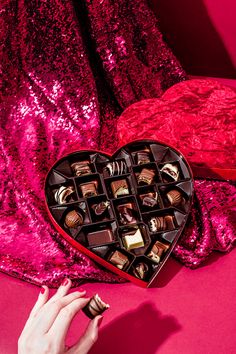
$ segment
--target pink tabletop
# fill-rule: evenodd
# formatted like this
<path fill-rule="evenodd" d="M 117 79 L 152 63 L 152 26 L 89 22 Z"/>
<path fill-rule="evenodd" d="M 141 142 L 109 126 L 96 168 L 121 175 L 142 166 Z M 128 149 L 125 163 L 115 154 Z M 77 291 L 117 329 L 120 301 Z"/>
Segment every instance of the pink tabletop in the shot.
<path fill-rule="evenodd" d="M 99 339 L 92 350 L 91 354 L 153 354 L 157 353 L 164 354 L 180 353 L 187 354 L 236 353 L 235 318 L 236 304 L 235 300 L 236 286 L 235 276 L 236 262 L 236 249 L 227 255 L 214 254 L 205 266 L 196 270 L 191 270 L 182 266 L 175 260 L 169 259 L 165 267 L 159 275 L 157 287 L 150 289 L 142 289 L 130 283 L 110 285 L 102 283 L 84 284 L 83 288 L 87 290 L 88 297 L 97 292 L 111 307 L 104 315 L 104 319 L 100 331 Z M 27 318 L 28 314 L 38 295 L 39 288 L 0 273 L 1 290 L 0 295 L 0 311 L 1 315 L 0 336 L 0 354 L 11 354 L 16 353 L 17 339 Z M 68 343 L 72 344 L 81 332 L 88 321 L 84 314 L 78 314 L 74 321 L 68 336 Z"/>

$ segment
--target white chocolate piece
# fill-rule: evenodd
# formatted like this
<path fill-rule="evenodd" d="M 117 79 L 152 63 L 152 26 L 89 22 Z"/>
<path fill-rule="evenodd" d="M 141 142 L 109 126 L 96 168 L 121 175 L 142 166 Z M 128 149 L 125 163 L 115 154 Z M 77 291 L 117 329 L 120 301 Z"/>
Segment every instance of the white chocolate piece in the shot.
<path fill-rule="evenodd" d="M 139 229 L 133 234 L 129 234 L 124 236 L 123 238 L 123 242 L 126 249 L 129 250 L 141 247 L 145 246 L 144 245 L 144 241 L 141 233 Z"/>

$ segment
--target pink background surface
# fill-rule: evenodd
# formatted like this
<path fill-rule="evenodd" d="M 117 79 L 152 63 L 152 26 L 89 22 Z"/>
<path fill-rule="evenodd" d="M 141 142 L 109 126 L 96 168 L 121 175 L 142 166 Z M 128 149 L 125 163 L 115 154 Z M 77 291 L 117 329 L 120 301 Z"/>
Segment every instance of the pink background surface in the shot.
<path fill-rule="evenodd" d="M 236 47 L 235 43 L 236 33 L 236 23 L 235 19 L 236 9 L 236 4 L 235 0 L 175 0 L 149 0 L 150 5 L 154 10 L 159 20 L 160 27 L 165 39 L 178 58 L 185 69 L 189 74 L 196 75 L 202 75 L 220 77 L 236 78 Z"/>
<path fill-rule="evenodd" d="M 236 263 L 236 248 L 229 255 L 214 254 L 205 266 L 193 271 L 182 266 L 173 259 L 169 259 L 166 266 L 160 274 L 156 288 L 148 289 L 142 289 L 130 283 L 113 285 L 96 283 L 83 285 L 89 296 L 97 292 L 112 307 L 105 314 L 98 341 L 91 352 L 93 354 L 126 354 L 130 353 L 139 354 L 173 354 L 177 353 L 188 354 L 208 354 L 223 353 L 232 354 L 236 352 L 235 319 L 236 303 L 235 299 L 236 287 L 235 275 Z M 165 35 L 167 41 L 189 74 L 228 77 L 235 78 L 236 48 L 235 43 L 236 31 L 235 18 L 236 4 L 234 0 L 200 0 L 196 1 L 182 0 L 151 0 L 160 20 L 160 26 Z M 38 295 L 39 288 L 0 273 L 0 312 L 1 316 L 0 333 L 0 354 L 12 354 L 17 352 L 17 340 L 32 307 Z M 84 315 L 80 314 L 75 318 L 68 337 L 68 342 L 72 343 L 83 329 L 88 320 Z"/>
<path fill-rule="evenodd" d="M 236 350 L 235 321 L 236 304 L 235 300 L 236 286 L 235 278 L 236 260 L 236 249 L 227 255 L 215 254 L 205 266 L 196 270 L 191 270 L 182 266 L 173 259 L 169 259 L 166 266 L 160 274 L 157 288 L 147 289 L 140 288 L 130 283 L 112 285 L 95 283 L 82 285 L 89 297 L 97 292 L 111 307 L 104 315 L 104 320 L 101 327 L 99 339 L 92 350 L 91 354 L 131 354 L 171 354 L 180 353 L 184 354 L 219 353 L 233 354 Z M 0 273 L 0 281 L 1 285 L 0 300 L 1 325 L 0 332 L 0 354 L 11 354 L 16 353 L 17 339 L 24 325 L 30 310 L 38 296 L 39 288 Z M 84 314 L 78 314 L 74 321 L 68 337 L 68 343 L 73 343 L 81 332 L 88 321 Z"/>

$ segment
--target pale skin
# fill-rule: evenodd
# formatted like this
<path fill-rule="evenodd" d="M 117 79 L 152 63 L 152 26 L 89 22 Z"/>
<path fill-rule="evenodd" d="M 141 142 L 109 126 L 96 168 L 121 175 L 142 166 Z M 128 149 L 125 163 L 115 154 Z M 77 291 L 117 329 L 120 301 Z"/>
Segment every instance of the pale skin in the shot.
<path fill-rule="evenodd" d="M 84 354 L 88 353 L 91 348 L 96 341 L 98 336 L 98 330 L 103 318 L 102 316 L 97 316 L 92 320 L 89 323 L 84 333 L 72 347 L 68 348 L 65 343 L 67 333 L 74 316 L 88 303 L 90 299 L 85 297 L 87 291 L 75 291 L 68 294 L 69 290 L 71 287 L 71 282 L 69 279 L 65 279 L 55 294 L 49 300 L 49 289 L 45 286 L 42 287 L 40 293 L 21 334 L 18 341 L 18 354 Z"/>

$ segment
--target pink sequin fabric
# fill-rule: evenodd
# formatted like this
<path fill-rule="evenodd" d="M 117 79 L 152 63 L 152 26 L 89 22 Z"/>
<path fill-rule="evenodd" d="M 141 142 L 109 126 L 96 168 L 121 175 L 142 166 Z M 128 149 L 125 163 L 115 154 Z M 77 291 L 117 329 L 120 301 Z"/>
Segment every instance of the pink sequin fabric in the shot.
<path fill-rule="evenodd" d="M 36 0 L 25 1 L 11 0 L 2 0 L 0 6 L 0 42 L 1 75 L 0 181 L 0 269 L 4 272 L 34 283 L 57 286 L 65 276 L 69 276 L 76 286 L 81 280 L 122 281 L 118 277 L 100 268 L 88 258 L 77 252 L 62 240 L 49 221 L 44 204 L 44 179 L 52 164 L 65 154 L 82 148 L 100 148 L 113 152 L 117 145 L 117 136 L 116 123 L 118 115 L 130 104 L 144 98 L 159 97 L 163 91 L 175 83 L 187 79 L 181 66 L 163 40 L 156 19 L 145 1 L 140 0 L 130 1 L 91 0 L 71 1 L 54 0 L 50 1 Z"/>

